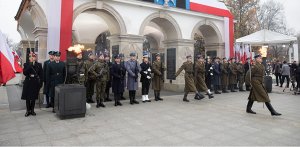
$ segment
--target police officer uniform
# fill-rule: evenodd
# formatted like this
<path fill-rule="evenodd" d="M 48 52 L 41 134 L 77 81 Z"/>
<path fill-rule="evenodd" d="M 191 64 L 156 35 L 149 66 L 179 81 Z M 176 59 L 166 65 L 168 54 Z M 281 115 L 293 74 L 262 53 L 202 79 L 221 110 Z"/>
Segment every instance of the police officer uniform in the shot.
<path fill-rule="evenodd" d="M 180 68 L 178 70 L 175 75 L 176 77 L 180 74 L 182 70 L 185 70 L 184 79 L 185 77 L 185 90 L 184 88 L 185 93 L 184 96 L 183 101 L 188 102 L 190 101 L 187 98 L 188 93 L 191 92 L 195 92 L 195 99 L 199 100 L 204 98 L 204 96 L 197 91 L 194 80 L 194 72 L 193 65 L 192 61 L 188 61 L 192 59 L 191 55 L 189 55 L 185 57 L 189 60 L 185 62 L 184 62 Z"/>
<path fill-rule="evenodd" d="M 49 86 L 50 82 L 46 80 L 46 73 L 47 67 L 52 61 L 53 63 L 53 59 L 50 59 L 46 60 L 43 64 L 43 79 L 44 83 L 43 94 L 45 94 L 46 98 L 46 104 L 47 102 L 46 108 L 52 107 L 51 106 L 49 96 L 49 88 L 50 88 Z M 48 54 L 49 56 L 53 56 L 55 52 L 53 51 L 49 51 Z"/>
<path fill-rule="evenodd" d="M 214 60 L 214 62 L 212 66 L 213 68 L 213 77 L 214 93 L 217 94 L 221 94 L 218 90 L 220 85 L 220 81 L 221 71 L 219 61 L 216 61 L 220 59 L 219 57 L 215 57 Z"/>
<path fill-rule="evenodd" d="M 51 104 L 53 107 L 53 113 L 55 113 L 54 106 L 55 89 L 55 85 L 56 86 L 60 84 L 63 84 L 65 80 L 66 74 L 66 72 L 65 63 L 61 61 L 53 61 L 47 66 L 46 75 L 46 80 L 50 82 L 49 96 L 51 99 Z M 55 52 L 54 56 L 59 57 L 61 55 L 60 52 Z"/>

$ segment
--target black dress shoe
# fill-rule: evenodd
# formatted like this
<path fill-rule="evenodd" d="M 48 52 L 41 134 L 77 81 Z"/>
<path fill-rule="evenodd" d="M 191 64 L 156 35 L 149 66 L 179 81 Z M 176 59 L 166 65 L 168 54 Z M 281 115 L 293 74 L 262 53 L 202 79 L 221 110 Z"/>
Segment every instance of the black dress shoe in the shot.
<path fill-rule="evenodd" d="M 255 114 L 257 113 L 251 110 L 246 110 L 246 112 L 251 114 Z"/>
<path fill-rule="evenodd" d="M 102 103 L 99 103 L 100 108 L 101 107 L 105 107 L 106 106 Z"/>
<path fill-rule="evenodd" d="M 209 99 L 213 98 L 215 97 L 211 94 L 208 94 Z"/>
<path fill-rule="evenodd" d="M 28 117 L 30 114 L 28 111 L 25 113 L 25 117 Z"/>
<path fill-rule="evenodd" d="M 36 114 L 33 110 L 31 113 L 31 115 L 36 116 Z"/>
<path fill-rule="evenodd" d="M 147 101 L 145 100 L 146 101 L 141 101 L 144 103 Z"/>
<path fill-rule="evenodd" d="M 121 104 L 118 100 L 117 105 L 122 106 L 122 102 Z"/>
<path fill-rule="evenodd" d="M 156 98 L 160 101 L 163 101 L 163 99 L 161 98 Z"/>
<path fill-rule="evenodd" d="M 222 94 L 218 91 L 215 91 L 215 94 Z"/>
<path fill-rule="evenodd" d="M 183 99 L 184 102 L 189 102 L 189 100 L 187 99 Z"/>
<path fill-rule="evenodd" d="M 147 100 L 147 102 L 151 102 L 151 100 Z"/>
<path fill-rule="evenodd" d="M 195 96 L 194 98 L 195 100 L 199 100 L 201 99 L 197 96 Z"/>
<path fill-rule="evenodd" d="M 135 104 L 139 104 L 139 102 L 135 100 L 133 100 L 134 105 Z"/>

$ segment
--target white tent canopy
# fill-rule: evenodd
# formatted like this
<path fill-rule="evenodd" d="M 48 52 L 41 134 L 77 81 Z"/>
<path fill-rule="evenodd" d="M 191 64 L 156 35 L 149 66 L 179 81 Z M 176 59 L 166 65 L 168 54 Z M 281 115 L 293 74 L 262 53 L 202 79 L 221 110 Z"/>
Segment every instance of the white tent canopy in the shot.
<path fill-rule="evenodd" d="M 275 44 L 280 44 L 289 43 L 293 41 L 297 41 L 297 38 L 295 37 L 289 36 L 275 32 L 268 30 L 265 29 L 240 38 L 236 40 L 237 43 L 241 43 L 255 45 Z"/>

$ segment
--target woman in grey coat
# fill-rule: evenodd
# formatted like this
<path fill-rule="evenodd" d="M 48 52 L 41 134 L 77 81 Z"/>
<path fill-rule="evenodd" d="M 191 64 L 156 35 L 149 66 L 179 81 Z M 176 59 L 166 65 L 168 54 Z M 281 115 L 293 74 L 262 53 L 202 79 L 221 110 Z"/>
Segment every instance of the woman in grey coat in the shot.
<path fill-rule="evenodd" d="M 129 91 L 130 104 L 140 104 L 135 100 L 136 91 L 138 88 L 138 74 L 140 73 L 141 69 L 139 64 L 136 59 L 136 54 L 134 53 L 130 53 L 130 58 L 132 58 L 125 63 L 125 67 L 128 73 L 127 78 L 127 88 Z"/>
<path fill-rule="evenodd" d="M 281 86 L 280 86 L 281 88 L 283 84 L 285 80 L 286 79 L 287 79 L 287 83 L 286 87 L 289 88 L 290 77 L 289 79 L 290 75 L 290 68 L 286 61 L 284 61 L 283 64 L 281 73 L 282 77 L 281 82 Z"/>

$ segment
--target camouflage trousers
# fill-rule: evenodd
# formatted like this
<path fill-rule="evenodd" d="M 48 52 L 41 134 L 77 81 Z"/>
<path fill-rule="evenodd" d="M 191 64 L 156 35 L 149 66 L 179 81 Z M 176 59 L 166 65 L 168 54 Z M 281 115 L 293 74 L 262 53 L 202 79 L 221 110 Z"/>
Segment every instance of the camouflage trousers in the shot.
<path fill-rule="evenodd" d="M 96 100 L 99 101 L 103 101 L 105 96 L 105 92 L 106 86 L 107 81 L 96 81 Z"/>
<path fill-rule="evenodd" d="M 243 85 L 245 82 L 244 75 L 240 75 L 239 78 L 239 89 L 243 89 Z"/>

